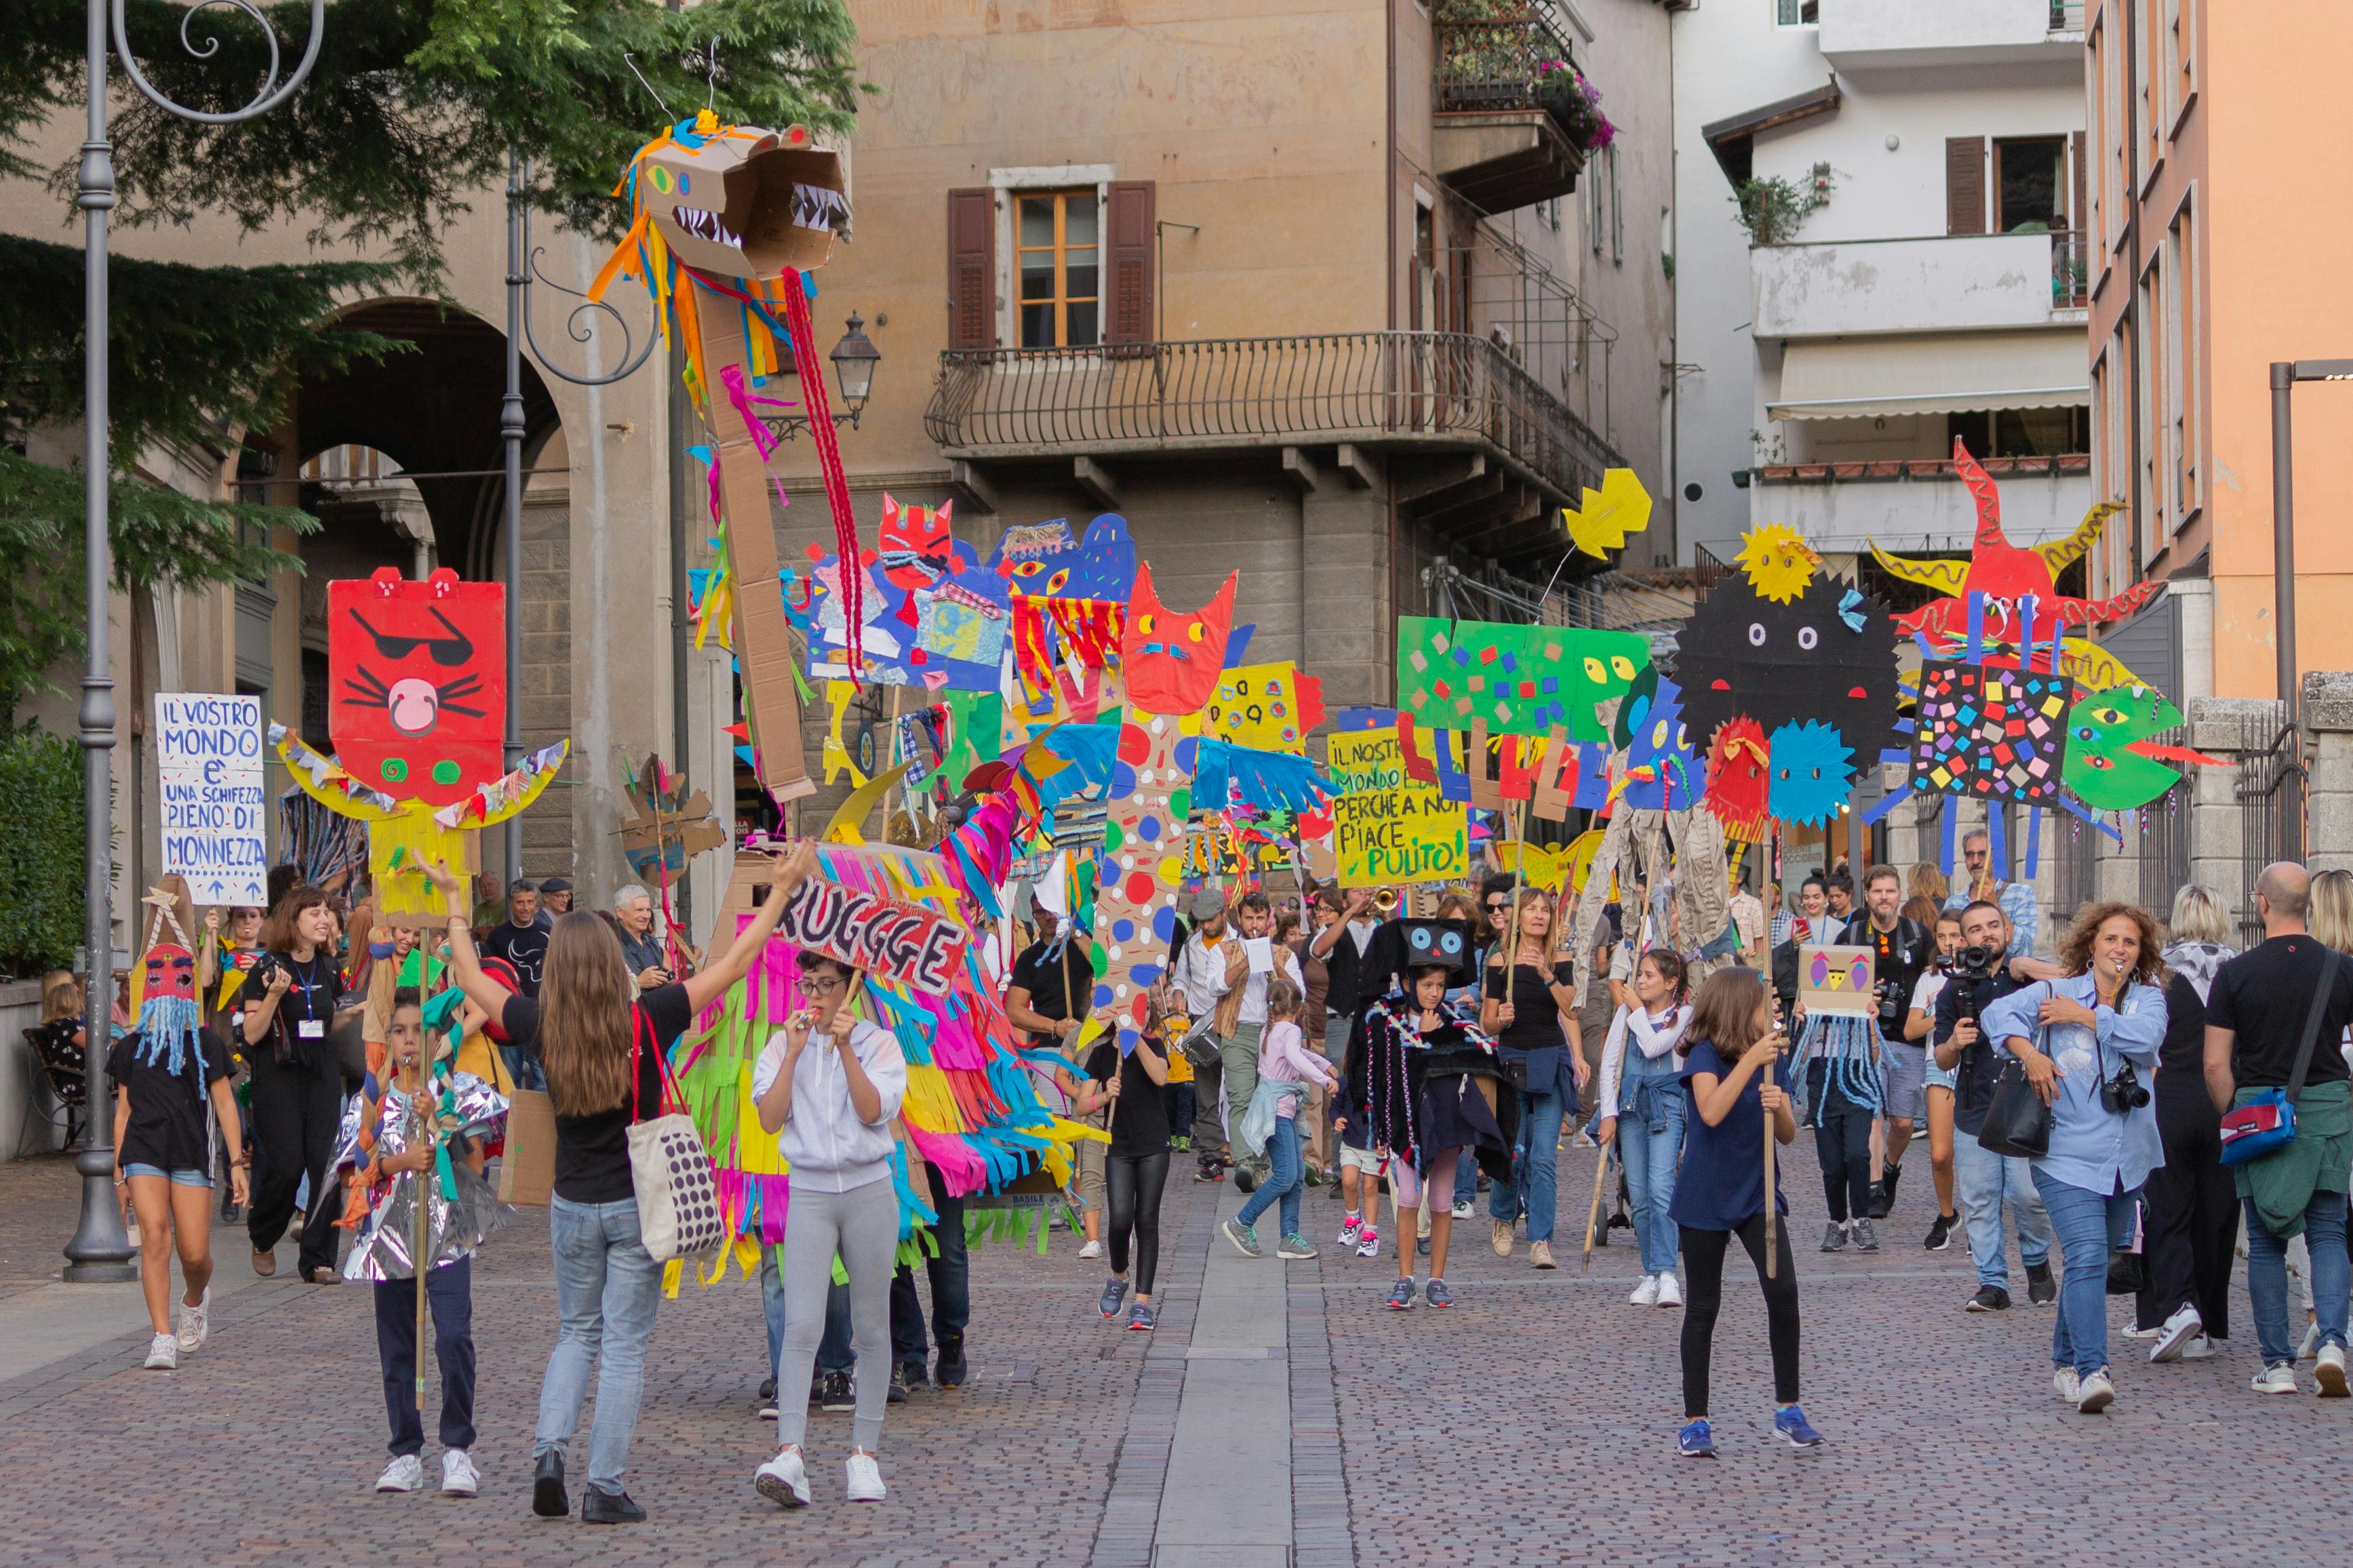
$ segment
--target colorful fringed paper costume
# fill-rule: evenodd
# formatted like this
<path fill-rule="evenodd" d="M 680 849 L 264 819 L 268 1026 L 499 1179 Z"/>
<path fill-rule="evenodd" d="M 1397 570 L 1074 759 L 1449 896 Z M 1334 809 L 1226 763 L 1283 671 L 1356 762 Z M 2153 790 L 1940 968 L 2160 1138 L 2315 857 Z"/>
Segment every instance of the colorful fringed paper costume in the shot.
<path fill-rule="evenodd" d="M 594 301 L 620 276 L 640 279 L 649 289 L 666 344 L 675 331 L 685 353 L 684 383 L 711 435 L 712 494 L 722 541 L 721 581 L 702 602 L 730 609 L 752 748 L 762 785 L 780 804 L 815 792 L 803 760 L 799 708 L 769 502 L 773 482 L 766 465 L 779 443 L 760 417 L 762 408 L 794 405 L 773 395 L 789 353 L 835 526 L 839 559 L 854 566 L 861 559 L 829 405 L 824 363 L 814 341 L 807 272 L 823 265 L 849 215 L 839 156 L 818 146 L 806 125 L 776 131 L 722 124 L 707 110 L 670 127 L 640 148 L 614 192 L 632 204 L 632 226 L 587 292 Z M 848 676 L 860 679 L 864 572 L 852 569 L 841 583 Z"/>
<path fill-rule="evenodd" d="M 909 1168 L 908 1152 L 936 1166 L 950 1194 L 994 1193 L 1039 1165 L 1065 1183 L 1073 1169 L 1070 1147 L 1078 1139 L 1103 1135 L 1058 1117 L 1039 1104 L 976 944 L 971 944 L 949 994 L 937 996 L 869 977 L 864 991 L 872 1022 L 894 1034 L 908 1064 L 908 1088 L 900 1116 L 906 1139 L 893 1168 L 901 1205 L 902 1248 L 918 1246 L 917 1232 L 937 1218 Z M 760 1127 L 751 1091 L 752 1069 L 770 1037 L 802 1003 L 793 946 L 777 940 L 766 945 L 749 976 L 713 1005 L 675 1048 L 681 1090 L 715 1163 L 720 1200 L 739 1238 L 736 1255 L 748 1270 L 760 1246 L 780 1243 L 788 1221 L 789 1179 L 775 1137 Z M 962 901 L 948 865 L 939 854 L 895 846 L 823 844 L 818 849 L 825 878 L 852 889 L 955 914 Z M 756 868 L 745 860 L 722 905 L 721 931 L 751 917 Z"/>

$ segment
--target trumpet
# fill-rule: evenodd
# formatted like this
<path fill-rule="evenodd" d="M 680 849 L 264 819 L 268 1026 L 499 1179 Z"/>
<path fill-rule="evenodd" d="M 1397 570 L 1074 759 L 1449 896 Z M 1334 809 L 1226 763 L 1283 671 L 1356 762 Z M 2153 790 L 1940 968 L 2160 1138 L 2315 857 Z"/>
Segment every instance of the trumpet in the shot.
<path fill-rule="evenodd" d="M 1384 918 L 1394 915 L 1399 905 L 1400 896 L 1398 890 L 1391 887 L 1382 887 L 1377 891 L 1374 901 L 1376 909 Z"/>

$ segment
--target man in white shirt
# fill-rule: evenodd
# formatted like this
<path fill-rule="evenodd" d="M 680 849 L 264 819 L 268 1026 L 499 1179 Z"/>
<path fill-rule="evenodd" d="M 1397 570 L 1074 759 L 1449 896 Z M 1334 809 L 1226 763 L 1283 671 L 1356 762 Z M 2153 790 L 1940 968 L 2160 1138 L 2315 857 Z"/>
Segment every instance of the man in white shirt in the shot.
<path fill-rule="evenodd" d="M 1235 925 L 1239 939 L 1217 943 L 1224 963 L 1221 968 L 1204 958 L 1187 968 L 1182 977 L 1191 1001 L 1197 978 L 1203 993 L 1214 994 L 1213 1016 L 1221 1065 L 1224 1131 L 1230 1151 L 1233 1131 L 1249 1109 L 1258 1083 L 1257 1055 L 1266 1019 L 1267 980 L 1279 972 L 1304 992 L 1304 982 L 1295 954 L 1271 942 L 1271 907 L 1263 892 L 1246 893 L 1235 908 Z M 1187 942 L 1188 957 L 1195 945 Z"/>
<path fill-rule="evenodd" d="M 1172 995 L 1211 1047 L 1205 1059 L 1187 1054 L 1195 1065 L 1195 1121 L 1191 1134 L 1199 1163 L 1198 1181 L 1221 1180 L 1220 1159 L 1227 1152 L 1223 1119 L 1219 1111 L 1223 1043 L 1211 1028 L 1221 1001 L 1231 989 L 1233 973 L 1247 966 L 1247 955 L 1227 924 L 1225 897 L 1215 889 L 1204 889 L 1196 894 L 1188 910 L 1194 926 L 1177 950 L 1169 972 Z M 1170 1048 L 1184 1048 L 1172 1039 Z"/>
<path fill-rule="evenodd" d="M 1744 960 L 1752 964 L 1757 963 L 1766 952 L 1767 919 L 1764 905 L 1756 895 L 1750 892 L 1744 882 L 1728 901 L 1728 911 L 1732 923 L 1737 931 Z"/>

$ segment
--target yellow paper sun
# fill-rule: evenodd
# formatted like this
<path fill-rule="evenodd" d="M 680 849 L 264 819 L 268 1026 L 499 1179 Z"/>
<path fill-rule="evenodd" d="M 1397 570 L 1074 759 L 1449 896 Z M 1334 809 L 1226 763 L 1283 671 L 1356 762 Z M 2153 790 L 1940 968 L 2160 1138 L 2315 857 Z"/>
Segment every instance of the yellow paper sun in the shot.
<path fill-rule="evenodd" d="M 1623 548 L 1629 537 L 1646 529 L 1653 503 L 1632 468 L 1615 468 L 1606 470 L 1601 489 L 1584 489 L 1581 511 L 1564 509 L 1563 520 L 1575 547 L 1590 555 L 1606 560 L 1608 551 Z"/>
<path fill-rule="evenodd" d="M 1748 583 L 1763 596 L 1777 603 L 1788 604 L 1805 593 L 1820 560 L 1795 530 L 1782 524 L 1768 524 L 1744 534 L 1744 547 L 1736 559 L 1744 566 Z"/>

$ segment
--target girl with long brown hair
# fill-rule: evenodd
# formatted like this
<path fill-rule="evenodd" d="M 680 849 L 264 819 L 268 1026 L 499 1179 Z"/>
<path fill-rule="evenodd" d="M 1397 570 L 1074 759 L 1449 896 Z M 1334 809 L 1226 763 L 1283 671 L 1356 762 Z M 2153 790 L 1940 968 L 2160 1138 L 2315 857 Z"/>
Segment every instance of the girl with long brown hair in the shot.
<path fill-rule="evenodd" d="M 1763 1161 L 1767 1116 L 1775 1143 L 1790 1145 L 1797 1131 L 1780 1066 L 1787 1047 L 1765 982 L 1755 970 L 1731 967 L 1707 977 L 1694 1000 L 1681 1078 L 1685 1098 L 1686 1142 L 1672 1206 L 1689 1280 L 1681 1344 L 1685 1423 L 1678 1434 L 1678 1454 L 1688 1458 L 1716 1458 L 1709 1415 L 1712 1334 L 1720 1308 L 1724 1260 L 1730 1241 L 1736 1236 L 1755 1264 L 1766 1302 L 1776 1402 L 1774 1432 L 1799 1450 L 1818 1447 L 1823 1440 L 1799 1407 L 1799 1323 L 1794 1261 L 1787 1233 L 1787 1204 L 1776 1180 L 1768 1192 Z M 1767 1252 L 1766 1232 L 1768 1204 L 1782 1219 Z"/>
<path fill-rule="evenodd" d="M 1531 888 L 1518 898 L 1515 931 L 1511 939 L 1497 943 L 1488 961 L 1482 984 L 1482 1029 L 1495 1038 L 1501 1058 L 1524 1071 L 1519 1145 L 1513 1152 L 1510 1180 L 1491 1182 L 1490 1208 L 1493 1249 L 1500 1258 L 1511 1255 L 1515 1220 L 1525 1212 L 1532 1265 L 1540 1270 L 1555 1268 L 1550 1247 L 1556 1217 L 1557 1142 L 1564 1121 L 1575 1115 L 1587 1071 L 1582 1057 L 1569 1049 L 1568 1027 L 1576 1016 L 1573 963 L 1556 952 L 1555 905 L 1550 893 Z"/>
<path fill-rule="evenodd" d="M 342 1068 L 329 1033 L 361 1010 L 362 999 L 349 993 L 333 949 L 338 925 L 326 891 L 313 886 L 297 886 L 279 900 L 259 931 L 259 952 L 228 1011 L 242 1015 L 241 1036 L 250 1071 L 250 1108 L 259 1160 L 248 1215 L 248 1234 L 255 1273 L 267 1277 L 276 1272 L 275 1247 L 289 1226 L 305 1175 L 309 1178 L 309 1205 L 299 1240 L 298 1273 L 318 1284 L 336 1284 L 338 1189 L 330 1179 L 343 1103 Z"/>
<path fill-rule="evenodd" d="M 644 1352 L 656 1312 L 661 1271 L 642 1243 L 627 1142 L 630 1124 L 658 1113 L 661 1100 L 660 1058 L 698 1013 L 745 975 L 795 891 L 818 869 L 814 847 L 803 842 L 777 869 L 766 898 L 718 963 L 688 979 L 638 991 L 612 928 L 592 912 L 575 910 L 557 919 L 550 934 L 539 997 L 522 997 L 484 973 L 475 951 L 465 889 L 444 867 L 427 866 L 426 874 L 448 901 L 451 975 L 544 1073 L 555 1126 L 554 1187 L 550 1210 L 561 1327 L 543 1384 L 534 1442 L 533 1511 L 546 1518 L 568 1513 L 564 1455 L 576 1427 L 593 1360 L 599 1363 L 584 1522 L 634 1522 L 646 1517 L 621 1488 L 643 1383 Z"/>

